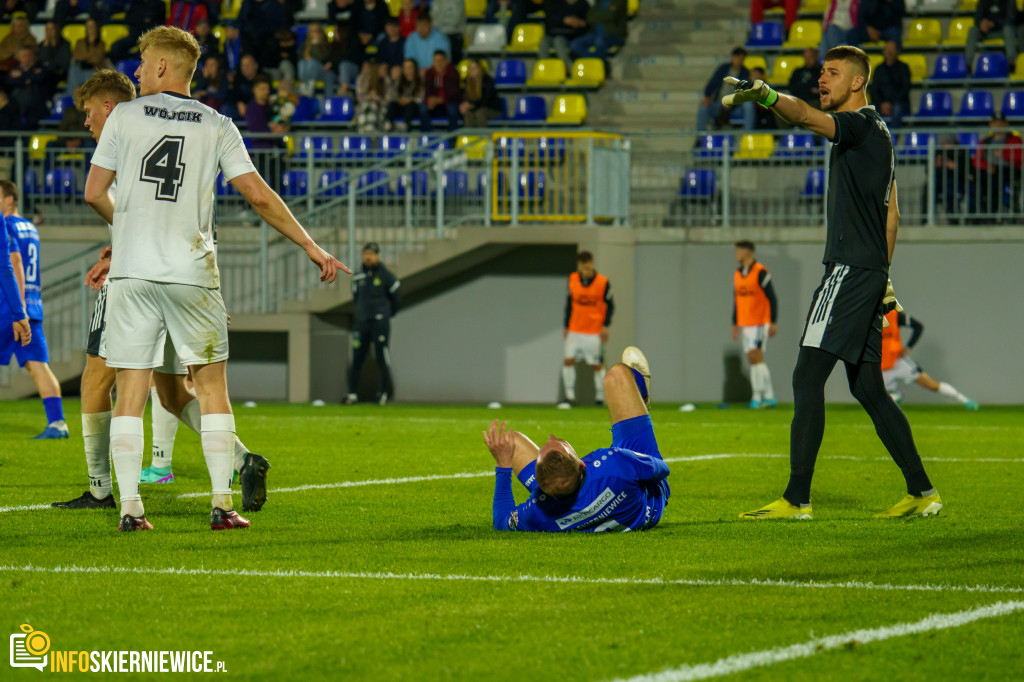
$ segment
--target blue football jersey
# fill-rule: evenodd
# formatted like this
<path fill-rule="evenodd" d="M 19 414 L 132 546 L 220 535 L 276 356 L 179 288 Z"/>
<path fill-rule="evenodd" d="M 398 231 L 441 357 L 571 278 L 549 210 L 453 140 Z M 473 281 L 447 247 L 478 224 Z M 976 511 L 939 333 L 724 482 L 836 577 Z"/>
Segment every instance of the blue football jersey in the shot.
<path fill-rule="evenodd" d="M 38 232 L 32 222 L 20 216 L 8 216 L 5 221 L 8 238 L 10 253 L 15 253 L 14 249 L 10 247 L 15 246 L 20 253 L 25 276 L 25 301 L 28 318 L 34 320 L 43 320 L 43 309 L 41 293 L 40 254 L 40 241 Z"/>
<path fill-rule="evenodd" d="M 499 519 L 495 517 L 495 527 L 512 530 L 553 532 L 566 531 L 594 532 L 644 530 L 655 526 L 663 514 L 669 491 L 666 480 L 670 469 L 663 460 L 622 448 L 612 447 L 594 451 L 582 459 L 586 469 L 580 488 L 575 494 L 563 497 L 546 496 L 538 487 L 532 492 L 530 499 Z M 504 470 L 498 469 L 498 486 L 503 485 L 502 478 L 507 478 L 511 496 L 511 475 L 501 475 Z"/>

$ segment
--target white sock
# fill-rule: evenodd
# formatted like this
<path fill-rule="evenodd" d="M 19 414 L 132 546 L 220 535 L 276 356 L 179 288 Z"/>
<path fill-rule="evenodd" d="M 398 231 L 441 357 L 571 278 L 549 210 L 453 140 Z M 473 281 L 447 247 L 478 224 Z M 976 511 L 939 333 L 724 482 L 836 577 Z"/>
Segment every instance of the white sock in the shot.
<path fill-rule="evenodd" d="M 596 400 L 604 402 L 604 391 L 603 382 L 606 372 L 607 371 L 603 368 L 599 370 L 595 369 L 594 372 L 594 381 Z"/>
<path fill-rule="evenodd" d="M 958 390 L 948 383 L 944 382 L 940 382 L 938 392 L 941 394 L 952 398 L 963 404 L 967 403 L 969 399 L 958 391 Z"/>
<path fill-rule="evenodd" d="M 761 364 L 750 364 L 750 380 L 752 391 L 752 401 L 760 402 L 762 399 L 762 376 L 760 370 Z"/>
<path fill-rule="evenodd" d="M 233 450 L 235 439 L 235 426 L 233 414 L 210 414 L 202 416 L 201 438 L 203 451 L 211 479 L 211 484 L 214 504 L 218 506 L 224 495 L 229 501 L 231 493 Z"/>
<path fill-rule="evenodd" d="M 112 486 L 110 452 L 110 428 L 112 411 L 97 413 L 82 413 L 82 429 L 87 467 L 90 481 L 89 485 L 91 494 L 100 500 L 112 494 Z"/>
<path fill-rule="evenodd" d="M 236 436 L 234 446 L 234 471 L 240 472 L 244 464 L 245 457 L 250 451 Z"/>
<path fill-rule="evenodd" d="M 113 468 L 116 474 L 121 506 L 121 515 L 128 514 L 138 517 L 144 515 L 144 509 L 139 492 L 143 454 L 144 432 L 143 419 L 135 417 L 124 416 L 112 418 L 110 422 L 110 449 Z"/>
<path fill-rule="evenodd" d="M 770 371 L 766 363 L 762 362 L 759 366 L 762 368 L 761 373 L 762 389 L 765 400 L 774 400 L 775 398 L 774 392 L 772 384 Z"/>
<path fill-rule="evenodd" d="M 178 420 L 174 415 L 164 408 L 159 399 L 155 386 L 151 390 L 151 409 L 152 457 L 151 466 L 159 468 L 170 468 L 172 464 L 172 458 L 174 441 L 178 425 Z"/>
<path fill-rule="evenodd" d="M 575 365 L 567 366 L 562 366 L 562 377 L 564 386 L 565 398 L 569 401 L 574 401 L 576 396 L 575 390 L 576 380 L 576 370 Z"/>
<path fill-rule="evenodd" d="M 197 399 L 193 399 L 182 410 L 181 422 L 198 434 L 201 433 L 201 420 L 202 418 L 200 405 Z"/>

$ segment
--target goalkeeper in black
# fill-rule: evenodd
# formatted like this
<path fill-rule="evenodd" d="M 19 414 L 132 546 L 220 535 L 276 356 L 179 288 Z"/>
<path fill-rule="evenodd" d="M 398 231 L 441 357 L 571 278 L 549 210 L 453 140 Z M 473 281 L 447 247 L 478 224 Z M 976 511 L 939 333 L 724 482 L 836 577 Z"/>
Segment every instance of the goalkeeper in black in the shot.
<path fill-rule="evenodd" d="M 348 394 L 345 401 L 347 405 L 358 402 L 358 386 L 363 366 L 371 344 L 374 348 L 377 366 L 378 388 L 376 399 L 380 405 L 386 405 L 391 378 L 389 350 L 390 330 L 390 320 L 400 307 L 399 280 L 381 263 L 379 243 L 369 242 L 364 247 L 362 255 L 363 271 L 352 276 L 352 290 L 355 307 L 355 323 L 352 335 L 352 354 L 348 380 Z"/>
<path fill-rule="evenodd" d="M 850 391 L 870 416 L 876 432 L 905 477 L 908 495 L 878 518 L 936 515 L 943 506 L 923 467 L 907 419 L 886 391 L 881 370 L 883 314 L 898 306 L 887 275 L 895 246 L 899 219 L 892 138 L 881 116 L 867 104 L 865 95 L 870 73 L 869 57 L 859 48 L 844 46 L 827 51 L 818 82 L 821 111 L 792 96 L 780 95 L 761 81 L 735 82 L 736 91 L 722 100 L 727 107 L 750 100 L 771 108 L 782 120 L 822 135 L 833 143 L 830 156 L 823 280 L 814 295 L 806 321 L 793 378 L 795 409 L 791 430 L 791 477 L 782 498 L 760 509 L 740 515 L 745 519 L 813 519 L 810 497 L 811 481 L 825 426 L 825 384 L 837 361 L 844 361 Z"/>

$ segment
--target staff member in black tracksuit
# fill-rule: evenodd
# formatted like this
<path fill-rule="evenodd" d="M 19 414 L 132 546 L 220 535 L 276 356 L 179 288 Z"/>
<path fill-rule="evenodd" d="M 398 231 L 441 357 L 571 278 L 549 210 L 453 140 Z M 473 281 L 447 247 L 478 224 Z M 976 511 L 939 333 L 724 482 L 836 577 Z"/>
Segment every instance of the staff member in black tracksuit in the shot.
<path fill-rule="evenodd" d="M 390 336 L 390 318 L 398 311 L 400 303 L 399 291 L 400 281 L 380 261 L 380 245 L 374 241 L 365 245 L 362 253 L 363 271 L 352 277 L 353 297 L 356 309 L 355 322 L 352 338 L 352 360 L 348 380 L 348 393 L 345 404 L 357 403 L 357 386 L 370 344 L 374 344 L 378 376 L 377 402 L 382 405 L 387 403 L 390 378 L 388 344 Z"/>

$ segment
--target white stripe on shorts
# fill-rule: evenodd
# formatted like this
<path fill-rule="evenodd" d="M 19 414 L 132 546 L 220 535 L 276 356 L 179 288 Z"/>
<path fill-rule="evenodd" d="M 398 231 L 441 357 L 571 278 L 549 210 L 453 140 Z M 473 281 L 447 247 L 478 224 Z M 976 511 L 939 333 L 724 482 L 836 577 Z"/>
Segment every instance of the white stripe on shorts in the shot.
<path fill-rule="evenodd" d="M 843 279 L 849 271 L 849 266 L 843 265 L 836 265 L 833 271 L 822 287 L 813 305 L 805 330 L 802 345 L 806 347 L 819 348 L 829 321 L 834 303 L 839 293 Z"/>

